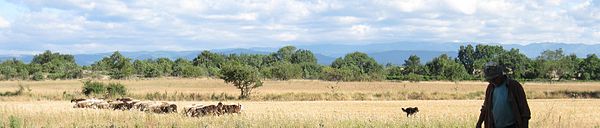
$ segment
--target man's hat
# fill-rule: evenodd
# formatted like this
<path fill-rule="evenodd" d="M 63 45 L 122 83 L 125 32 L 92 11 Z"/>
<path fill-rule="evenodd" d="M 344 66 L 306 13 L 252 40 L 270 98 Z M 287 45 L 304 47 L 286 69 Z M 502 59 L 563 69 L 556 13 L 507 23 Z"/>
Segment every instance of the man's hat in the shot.
<path fill-rule="evenodd" d="M 490 61 L 491 62 L 486 63 L 484 67 L 484 71 L 485 79 L 487 80 L 491 80 L 499 76 L 503 75 L 503 70 L 502 66 L 501 66 L 494 62 Z"/>

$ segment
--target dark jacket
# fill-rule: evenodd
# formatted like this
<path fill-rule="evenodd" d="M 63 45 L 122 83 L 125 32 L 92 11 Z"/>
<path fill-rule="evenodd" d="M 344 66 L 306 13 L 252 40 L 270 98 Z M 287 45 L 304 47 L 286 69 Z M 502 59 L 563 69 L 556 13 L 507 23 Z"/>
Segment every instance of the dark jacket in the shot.
<path fill-rule="evenodd" d="M 509 96 L 508 101 L 512 107 L 513 114 L 516 120 L 516 126 L 519 128 L 527 128 L 529 120 L 531 117 L 530 110 L 527 102 L 525 93 L 522 85 L 518 82 L 509 78 L 506 78 L 507 82 L 508 96 Z M 495 88 L 493 84 L 489 84 L 486 89 L 485 98 L 478 121 L 476 127 L 480 127 L 484 121 L 485 123 L 485 128 L 494 128 L 494 121 L 492 113 L 492 95 L 494 88 Z"/>

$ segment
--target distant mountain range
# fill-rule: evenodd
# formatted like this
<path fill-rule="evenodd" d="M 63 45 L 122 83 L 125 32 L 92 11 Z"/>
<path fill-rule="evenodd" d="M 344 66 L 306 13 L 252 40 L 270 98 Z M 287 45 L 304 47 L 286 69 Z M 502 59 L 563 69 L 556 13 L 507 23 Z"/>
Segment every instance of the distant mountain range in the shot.
<path fill-rule="evenodd" d="M 417 42 L 403 42 L 401 43 L 392 43 L 361 45 L 346 45 L 330 44 L 308 45 L 295 46 L 300 49 L 307 49 L 312 51 L 318 60 L 318 63 L 328 65 L 337 58 L 349 53 L 357 51 L 364 52 L 368 54 L 381 64 L 385 64 L 389 63 L 399 65 L 403 64 L 406 59 L 411 55 L 416 55 L 420 57 L 422 64 L 442 54 L 447 54 L 452 57 L 457 57 L 457 52 L 460 46 L 470 44 L 477 45 L 474 43 L 439 43 Z M 542 52 L 549 49 L 552 50 L 562 48 L 565 54 L 569 54 L 573 53 L 580 57 L 584 57 L 591 53 L 600 54 L 600 45 L 569 44 L 561 43 L 535 43 L 530 45 L 507 44 L 487 44 L 490 45 L 501 45 L 506 49 L 517 48 L 526 55 L 531 58 L 537 57 Z M 144 59 L 164 57 L 172 59 L 183 58 L 191 60 L 195 58 L 201 51 L 135 51 L 131 52 L 120 52 L 125 56 L 135 59 Z M 218 49 L 210 50 L 213 52 L 225 54 L 268 54 L 277 51 L 279 47 L 257 47 L 255 48 L 244 48 Z M 108 53 L 78 54 L 74 55 L 77 63 L 81 65 L 89 65 L 111 54 L 113 52 L 106 52 Z M 33 58 L 33 55 L 0 55 L 0 60 L 5 60 L 14 58 L 28 62 Z"/>

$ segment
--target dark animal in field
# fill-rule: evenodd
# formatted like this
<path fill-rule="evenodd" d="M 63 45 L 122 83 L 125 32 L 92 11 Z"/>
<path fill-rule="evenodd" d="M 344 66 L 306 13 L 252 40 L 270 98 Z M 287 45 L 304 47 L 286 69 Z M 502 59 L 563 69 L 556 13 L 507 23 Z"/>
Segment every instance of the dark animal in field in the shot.
<path fill-rule="evenodd" d="M 177 106 L 176 104 L 168 103 L 167 104 L 163 104 L 161 107 L 162 112 L 165 113 L 177 113 Z"/>
<path fill-rule="evenodd" d="M 224 105 L 223 107 L 224 113 L 233 114 L 231 113 L 236 113 L 240 114 L 242 109 L 243 109 L 242 105 L 240 105 L 239 103 L 236 105 Z"/>
<path fill-rule="evenodd" d="M 413 115 L 417 113 L 418 111 L 419 113 L 418 107 L 407 107 L 409 108 L 404 109 L 406 108 L 402 108 L 402 112 L 403 110 L 407 115 L 407 117 L 410 117 L 408 116 Z"/>
<path fill-rule="evenodd" d="M 130 103 L 121 101 L 112 101 L 114 102 L 110 102 L 110 105 L 113 110 L 131 110 L 133 107 L 134 103 Z"/>
<path fill-rule="evenodd" d="M 71 102 L 71 103 L 75 102 L 76 104 L 78 102 L 87 100 L 88 99 L 78 98 L 74 98 L 76 99 L 72 99 Z"/>
<path fill-rule="evenodd" d="M 130 102 L 134 100 L 134 99 L 127 97 L 123 97 L 125 98 L 118 98 L 116 99 L 117 101 Z"/>
<path fill-rule="evenodd" d="M 184 115 L 192 117 L 196 117 L 200 114 L 195 110 L 200 109 L 205 105 L 199 104 L 192 104 L 192 105 L 184 107 L 183 109 L 184 111 L 183 110 Z"/>
<path fill-rule="evenodd" d="M 209 115 L 218 115 L 218 111 L 219 111 L 217 106 L 215 105 L 210 105 L 197 109 L 196 108 L 196 113 L 199 113 L 195 115 L 204 116 L 211 114 Z"/>

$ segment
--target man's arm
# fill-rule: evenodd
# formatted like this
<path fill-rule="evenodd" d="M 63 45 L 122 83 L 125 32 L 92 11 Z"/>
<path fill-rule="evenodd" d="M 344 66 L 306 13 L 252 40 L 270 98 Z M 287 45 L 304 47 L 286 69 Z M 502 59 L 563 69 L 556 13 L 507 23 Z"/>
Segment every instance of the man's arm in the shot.
<path fill-rule="evenodd" d="M 522 118 L 522 122 L 523 122 L 525 127 L 528 127 L 528 122 L 531 117 L 530 108 L 529 108 L 525 92 L 521 84 L 517 82 L 515 82 L 516 84 L 516 90 L 517 88 L 516 94 L 518 95 L 517 100 L 518 103 L 516 104 L 519 106 L 519 110 Z"/>
<path fill-rule="evenodd" d="M 484 121 L 485 116 L 485 112 L 484 107 L 486 106 L 482 105 L 482 107 L 480 111 L 480 113 L 476 126 L 476 128 L 481 128 L 481 126 Z M 485 105 L 485 102 L 484 103 Z"/>
<path fill-rule="evenodd" d="M 489 92 L 491 89 L 489 85 L 488 85 L 486 89 L 486 91 L 484 97 L 484 102 L 481 109 L 480 108 L 480 113 L 476 126 L 478 128 L 480 128 L 483 122 L 484 122 L 487 115 L 486 114 L 487 112 L 485 108 L 487 106 L 485 106 L 487 102 L 490 102 L 486 100 L 488 99 L 487 98 L 490 92 Z"/>

